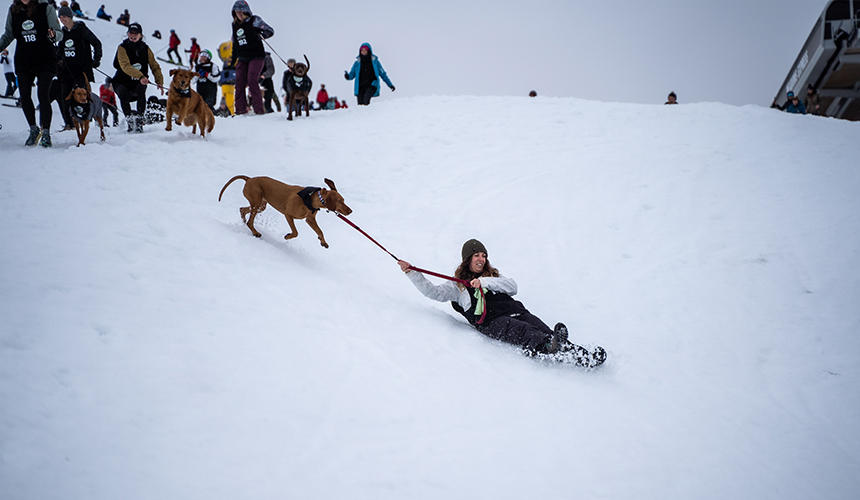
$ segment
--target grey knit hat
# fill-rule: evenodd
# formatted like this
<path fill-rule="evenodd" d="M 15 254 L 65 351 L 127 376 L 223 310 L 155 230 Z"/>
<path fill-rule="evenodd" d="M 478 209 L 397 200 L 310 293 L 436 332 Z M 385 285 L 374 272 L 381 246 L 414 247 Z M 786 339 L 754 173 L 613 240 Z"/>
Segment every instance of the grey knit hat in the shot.
<path fill-rule="evenodd" d="M 58 11 L 58 17 L 64 17 L 62 16 L 73 18 L 71 17 L 75 17 L 73 12 L 69 6 L 61 6 Z"/>
<path fill-rule="evenodd" d="M 464 243 L 461 253 L 463 262 L 470 258 L 474 253 L 480 252 L 487 253 L 486 247 L 479 241 L 475 239 L 470 239 Z"/>

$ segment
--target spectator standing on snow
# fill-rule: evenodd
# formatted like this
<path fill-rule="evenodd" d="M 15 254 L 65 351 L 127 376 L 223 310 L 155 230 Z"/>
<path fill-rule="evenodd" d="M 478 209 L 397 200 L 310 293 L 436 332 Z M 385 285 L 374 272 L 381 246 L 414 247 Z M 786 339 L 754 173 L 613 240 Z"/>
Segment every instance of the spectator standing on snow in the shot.
<path fill-rule="evenodd" d="M 105 83 L 100 86 L 100 98 L 103 104 L 102 108 L 103 110 L 103 119 L 105 126 L 108 126 L 108 114 L 112 112 L 113 118 L 113 125 L 114 127 L 118 126 L 118 116 L 116 98 L 115 92 L 113 90 L 110 77 L 106 77 Z"/>
<path fill-rule="evenodd" d="M 196 90 L 214 113 L 217 96 L 217 89 L 220 76 L 220 71 L 218 66 L 212 60 L 212 53 L 207 49 L 201 51 L 195 69 L 198 75 Z"/>
<path fill-rule="evenodd" d="M 275 70 L 274 63 L 270 53 L 266 52 L 262 74 L 261 72 L 260 84 L 264 91 L 263 97 L 264 99 L 264 109 L 267 114 L 273 112 L 272 105 L 272 101 L 274 101 L 278 112 L 281 112 L 281 106 L 275 91 L 272 77 L 274 76 Z"/>
<path fill-rule="evenodd" d="M 285 94 L 284 104 L 287 111 L 289 112 L 290 102 L 290 95 L 288 81 L 293 75 L 293 69 L 297 61 L 293 58 L 289 58 L 286 63 L 288 68 L 284 72 L 282 78 L 282 89 L 284 90 Z"/>
<path fill-rule="evenodd" d="M 329 99 L 327 91 L 325 87 L 325 84 L 321 84 L 320 89 L 317 94 L 316 100 L 319 105 L 319 109 L 326 109 L 326 105 Z"/>
<path fill-rule="evenodd" d="M 12 64 L 9 58 L 8 50 L 3 49 L 0 55 L 0 64 L 4 73 L 7 85 L 4 95 L 6 97 L 12 97 L 17 88 L 17 82 Z"/>
<path fill-rule="evenodd" d="M 131 23 L 128 29 L 127 38 L 118 46 L 113 64 L 116 69 L 112 82 L 127 121 L 129 132 L 143 133 L 143 115 L 146 109 L 146 90 L 149 83 L 149 72 L 152 71 L 155 80 L 163 95 L 163 78 L 160 67 L 151 50 L 143 40 L 142 30 L 139 23 Z M 135 111 L 131 110 L 131 103 L 135 103 Z"/>
<path fill-rule="evenodd" d="M 820 96 L 812 84 L 810 84 L 807 89 L 807 96 L 805 100 L 804 105 L 806 110 L 808 114 L 823 116 L 825 111 L 821 106 Z"/>
<path fill-rule="evenodd" d="M 235 67 L 232 61 L 232 41 L 227 41 L 220 44 L 218 48 L 218 52 L 223 65 L 222 68 L 221 76 L 218 82 L 221 88 L 222 97 L 225 101 L 231 117 L 235 112 L 234 98 L 235 96 Z"/>
<path fill-rule="evenodd" d="M 97 18 L 109 21 L 112 19 L 112 16 L 107 14 L 105 11 L 105 6 L 102 4 L 98 10 L 96 16 Z"/>
<path fill-rule="evenodd" d="M 366 42 L 360 46 L 359 53 L 350 71 L 345 71 L 344 76 L 346 80 L 351 80 L 355 79 L 354 92 L 359 105 L 369 105 L 371 98 L 379 96 L 379 79 L 381 78 L 388 86 L 392 92 L 395 91 L 395 87 L 388 77 L 377 56 L 373 54 L 371 44 Z"/>
<path fill-rule="evenodd" d="M 174 63 L 172 54 L 175 53 L 177 57 L 179 65 L 182 65 L 182 61 L 178 48 L 181 42 L 178 36 L 175 32 L 172 28 L 170 31 L 171 34 L 169 40 L 169 48 L 167 52 L 167 55 L 171 63 Z"/>
<path fill-rule="evenodd" d="M 14 0 L 9 8 L 4 32 L 0 39 L 0 50 L 6 49 L 12 41 L 16 42 L 14 64 L 19 86 L 21 107 L 30 128 L 30 132 L 25 145 L 32 146 L 38 142 L 44 147 L 51 147 L 50 130 L 52 115 L 50 91 L 51 82 L 56 73 L 57 58 L 54 43 L 62 40 L 62 32 L 55 8 L 45 0 Z M 35 114 L 35 106 L 32 99 L 32 89 L 36 80 L 40 119 L 37 125 Z"/>
<path fill-rule="evenodd" d="M 102 56 L 102 43 L 82 21 L 74 21 L 72 17 L 73 11 L 68 7 L 60 7 L 58 14 L 62 26 L 63 40 L 60 45 L 59 55 L 62 62 L 62 67 L 58 75 L 61 86 L 61 97 L 63 102 L 74 87 L 89 88 L 88 82 L 95 82 L 93 69 L 99 67 Z M 70 106 L 71 102 L 67 102 L 64 106 Z"/>
<path fill-rule="evenodd" d="M 668 94 L 667 99 L 667 101 L 663 104 L 668 105 L 679 104 L 677 101 L 677 96 L 674 91 L 673 91 Z"/>
<path fill-rule="evenodd" d="M 236 72 L 235 103 L 236 115 L 247 114 L 248 108 L 246 89 L 251 93 L 251 103 L 255 114 L 264 114 L 262 94 L 258 82 L 265 63 L 265 52 L 262 41 L 274 35 L 274 30 L 259 17 L 253 14 L 246 0 L 237 0 L 234 4 L 231 11 L 232 19 L 232 39 L 233 45 L 232 60 L 235 64 Z"/>
<path fill-rule="evenodd" d="M 784 109 L 784 111 L 789 113 L 796 114 L 806 114 L 806 109 L 803 103 L 799 99 L 793 92 L 789 92 L 789 100 L 787 104 Z"/>
<path fill-rule="evenodd" d="M 190 54 L 189 57 L 190 65 L 193 69 L 197 63 L 199 55 L 201 51 L 201 47 L 197 44 L 197 40 L 194 36 L 191 39 L 191 45 L 190 49 L 184 51 Z"/>

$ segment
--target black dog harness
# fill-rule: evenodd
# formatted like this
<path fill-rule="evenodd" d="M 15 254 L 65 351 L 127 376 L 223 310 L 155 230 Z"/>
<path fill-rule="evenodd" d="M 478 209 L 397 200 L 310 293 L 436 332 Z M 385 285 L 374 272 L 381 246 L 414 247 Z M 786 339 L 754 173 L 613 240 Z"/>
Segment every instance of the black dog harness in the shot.
<path fill-rule="evenodd" d="M 177 92 L 181 97 L 187 98 L 191 96 L 191 89 L 190 87 L 186 89 L 178 89 L 175 87 L 173 87 L 173 90 Z"/>
<path fill-rule="evenodd" d="M 314 193 L 316 193 L 322 205 L 325 206 L 325 201 L 320 193 L 321 189 L 320 187 L 306 187 L 297 193 L 302 200 L 305 206 L 313 213 L 317 212 L 319 209 L 312 207 L 312 197 Z"/>

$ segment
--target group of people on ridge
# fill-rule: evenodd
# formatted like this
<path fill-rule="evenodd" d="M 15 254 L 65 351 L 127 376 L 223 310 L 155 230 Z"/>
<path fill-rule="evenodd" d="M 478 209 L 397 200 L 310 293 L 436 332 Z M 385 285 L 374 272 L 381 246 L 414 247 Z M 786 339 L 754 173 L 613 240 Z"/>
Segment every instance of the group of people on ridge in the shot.
<path fill-rule="evenodd" d="M 52 0 L 13 0 L 8 11 L 5 30 L 0 39 L 3 67 L 7 82 L 6 95 L 11 96 L 17 90 L 20 95 L 19 101 L 30 131 L 24 145 L 51 147 L 52 100 L 57 100 L 67 128 L 73 127 L 64 98 L 76 87 L 87 88 L 95 81 L 94 70 L 100 67 L 103 54 L 101 42 L 82 21 L 74 21 L 74 17 L 84 17 L 65 2 L 57 11 Z M 252 109 L 255 114 L 262 114 L 271 109 L 272 100 L 280 108 L 271 80 L 275 66 L 263 42 L 274 35 L 274 29 L 252 12 L 246 0 L 236 0 L 231 8 L 232 38 L 218 48 L 224 64 L 223 72 L 214 62 L 211 51 L 202 49 L 193 37 L 189 52 L 193 69 L 198 73 L 197 90 L 214 111 L 219 84 L 231 115 L 244 115 Z M 116 115 L 117 97 L 130 132 L 143 132 L 147 87 L 154 84 L 164 95 L 164 76 L 154 53 L 143 39 L 143 30 L 139 23 L 128 23 L 128 10 L 117 20 L 128 26 L 126 39 L 118 46 L 113 58 L 114 74 L 106 79 L 99 92 L 106 117 L 110 111 Z M 380 79 L 392 90 L 396 90 L 369 43 L 363 43 L 350 70 L 343 72 L 346 80 L 355 80 L 354 92 L 360 105 L 368 105 L 371 98 L 379 95 Z M 178 48 L 180 41 L 172 29 L 169 56 L 176 55 L 181 64 Z M 322 87 L 316 97 L 322 110 L 328 103 L 328 95 Z M 13 42 L 17 42 L 12 63 L 5 48 Z M 37 91 L 39 118 L 32 95 L 34 85 Z M 102 4 L 98 17 L 109 20 Z M 334 107 L 347 107 L 345 101 Z M 284 77 L 292 70 L 288 67 Z"/>

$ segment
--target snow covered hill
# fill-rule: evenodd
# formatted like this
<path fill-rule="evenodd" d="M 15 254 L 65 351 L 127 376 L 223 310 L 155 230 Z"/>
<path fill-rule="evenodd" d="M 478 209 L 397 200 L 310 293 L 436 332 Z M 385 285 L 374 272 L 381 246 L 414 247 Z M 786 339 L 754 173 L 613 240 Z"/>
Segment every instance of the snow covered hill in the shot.
<path fill-rule="evenodd" d="M 275 115 L 219 121 L 210 139 L 156 129 L 134 136 L 112 130 L 108 142 L 75 149 L 72 133 L 56 134 L 53 150 L 23 149 L 23 121 L 16 109 L 2 108 L 2 248 L 0 362 L 0 483 L 5 498 L 571 498 L 844 498 L 856 491 L 860 436 L 858 308 L 858 124 L 828 119 L 791 116 L 765 109 L 708 104 L 671 107 L 596 103 L 573 99 L 439 98 L 392 99 L 366 108 L 324 113 L 290 123 Z M 297 240 L 283 241 L 288 224 L 271 209 L 258 218 L 263 239 L 254 239 L 240 220 L 241 183 L 232 185 L 218 204 L 218 191 L 235 174 L 264 175 L 307 186 L 332 177 L 354 211 L 351 218 L 401 257 L 438 272 L 453 272 L 462 242 L 473 236 L 485 241 L 492 262 L 519 283 L 521 300 L 547 322 L 566 321 L 578 342 L 605 345 L 611 359 L 596 372 L 537 363 L 467 327 L 447 305 L 428 302 L 414 289 L 390 258 L 330 213 L 318 217 L 331 247 L 325 250 L 301 221 Z"/>
<path fill-rule="evenodd" d="M 541 98 L 423 97 L 380 100 L 368 108 L 319 113 L 288 123 L 281 114 L 220 120 L 205 141 L 184 128 L 169 133 L 156 126 L 137 136 L 111 127 L 107 143 L 75 148 L 74 132 L 55 134 L 52 150 L 23 148 L 27 128 L 19 110 L 0 107 L 0 260 L 0 490 L 4 499 L 463 498 L 849 498 L 860 486 L 860 369 L 860 279 L 859 124 L 713 103 L 668 107 Z M 548 323 L 566 321 L 576 342 L 607 347 L 610 361 L 594 372 L 540 363 L 473 331 L 447 306 L 422 298 L 387 255 L 330 213 L 317 218 L 332 248 L 324 249 L 303 221 L 297 239 L 285 242 L 286 220 L 270 208 L 257 219 L 263 238 L 255 240 L 240 219 L 241 181 L 230 186 L 219 204 L 218 191 L 234 174 L 266 175 L 299 185 L 321 185 L 324 176 L 335 180 L 357 223 L 399 256 L 422 267 L 450 274 L 465 240 L 476 236 L 488 246 L 490 261 L 519 283 L 519 299 Z"/>

